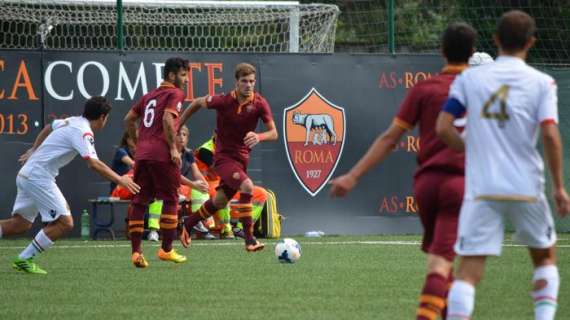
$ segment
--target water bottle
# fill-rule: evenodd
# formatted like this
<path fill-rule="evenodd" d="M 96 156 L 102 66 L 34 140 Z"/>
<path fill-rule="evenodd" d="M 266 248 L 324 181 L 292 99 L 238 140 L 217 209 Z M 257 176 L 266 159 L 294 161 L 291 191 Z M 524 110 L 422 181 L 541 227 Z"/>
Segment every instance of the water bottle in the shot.
<path fill-rule="evenodd" d="M 88 240 L 89 238 L 90 232 L 89 219 L 89 215 L 87 210 L 85 208 L 82 212 L 81 217 L 81 239 L 84 240 Z"/>

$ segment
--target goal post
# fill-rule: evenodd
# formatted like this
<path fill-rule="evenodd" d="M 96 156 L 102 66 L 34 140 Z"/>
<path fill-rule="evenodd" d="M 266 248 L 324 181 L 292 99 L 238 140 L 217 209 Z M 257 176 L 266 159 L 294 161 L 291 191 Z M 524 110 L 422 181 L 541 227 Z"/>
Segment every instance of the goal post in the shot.
<path fill-rule="evenodd" d="M 339 10 L 336 5 L 324 4 L 301 4 L 297 1 L 265 1 L 161 0 L 122 0 L 117 7 L 117 0 L 93 0 L 89 1 L 75 0 L 0 0 L 0 26 L 4 32 L 0 36 L 0 48 L 38 48 L 38 38 L 45 48 L 58 49 L 115 50 L 123 44 L 123 50 L 162 50 L 228 52 L 284 52 L 325 53 L 334 52 L 334 41 Z M 122 32 L 124 43 L 119 38 Z"/>

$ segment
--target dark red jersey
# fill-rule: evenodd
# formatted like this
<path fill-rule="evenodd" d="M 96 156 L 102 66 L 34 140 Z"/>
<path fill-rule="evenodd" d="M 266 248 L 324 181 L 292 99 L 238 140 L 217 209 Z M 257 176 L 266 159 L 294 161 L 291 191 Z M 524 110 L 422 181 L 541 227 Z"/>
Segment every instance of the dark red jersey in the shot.
<path fill-rule="evenodd" d="M 163 82 L 159 87 L 146 94 L 132 107 L 132 111 L 139 115 L 141 118 L 138 141 L 135 156 L 135 160 L 149 160 L 170 162 L 170 152 L 163 126 L 163 117 L 165 112 L 171 113 L 178 123 L 179 114 L 181 110 L 185 95 L 182 90 L 167 82 Z M 176 127 L 179 124 L 175 123 Z"/>
<path fill-rule="evenodd" d="M 450 173 L 464 174 L 465 166 L 465 160 L 464 153 L 460 153 L 452 150 L 442 141 L 436 136 L 436 121 L 441 110 L 448 97 L 449 88 L 455 77 L 465 68 L 453 67 L 447 67 L 438 75 L 424 81 L 419 82 L 409 91 L 394 120 L 395 124 L 407 130 L 411 130 L 419 123 L 420 148 L 417 159 L 419 167 L 416 172 L 416 176 L 425 171 L 435 170 Z"/>
<path fill-rule="evenodd" d="M 266 123 L 273 121 L 271 110 L 266 100 L 260 95 L 256 93 L 249 99 L 239 104 L 235 91 L 233 91 L 228 94 L 208 97 L 207 102 L 207 108 L 216 110 L 216 153 L 215 157 L 229 157 L 242 162 L 247 163 L 249 156 L 250 149 L 244 144 L 244 138 L 247 133 L 256 129 L 259 119 Z"/>

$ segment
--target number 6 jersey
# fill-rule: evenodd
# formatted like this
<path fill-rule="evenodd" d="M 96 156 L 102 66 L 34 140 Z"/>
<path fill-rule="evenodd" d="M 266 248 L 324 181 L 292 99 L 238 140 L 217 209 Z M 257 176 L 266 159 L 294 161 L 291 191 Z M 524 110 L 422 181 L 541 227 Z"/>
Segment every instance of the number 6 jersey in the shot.
<path fill-rule="evenodd" d="M 465 199 L 509 200 L 534 202 L 544 191 L 544 164 L 536 148 L 537 139 L 541 123 L 558 123 L 557 98 L 557 87 L 552 77 L 529 66 L 521 59 L 509 56 L 500 56 L 495 62 L 466 70 L 455 80 L 450 89 L 449 98 L 455 99 L 464 106 L 467 112 L 466 139 L 466 180 Z"/>
<path fill-rule="evenodd" d="M 165 112 L 171 113 L 178 123 L 179 116 L 185 96 L 182 90 L 167 82 L 163 82 L 159 87 L 147 93 L 132 107 L 132 111 L 141 116 L 141 121 L 139 126 L 137 147 L 135 155 L 135 160 L 150 160 L 166 162 L 170 162 L 170 153 L 163 126 L 163 116 Z"/>

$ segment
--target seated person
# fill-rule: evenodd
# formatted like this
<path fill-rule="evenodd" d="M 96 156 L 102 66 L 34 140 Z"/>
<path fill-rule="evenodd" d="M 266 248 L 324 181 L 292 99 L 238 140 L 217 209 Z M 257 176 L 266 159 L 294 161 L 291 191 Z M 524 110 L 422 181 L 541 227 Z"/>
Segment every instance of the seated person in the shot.
<path fill-rule="evenodd" d="M 111 167 L 114 172 L 121 176 L 127 174 L 132 168 L 134 164 L 134 157 L 136 150 L 136 143 L 129 137 L 127 132 L 125 131 L 123 135 L 119 145 L 116 150 L 115 154 L 112 161 Z M 110 186 L 110 194 L 116 188 L 117 184 L 111 181 Z"/>

